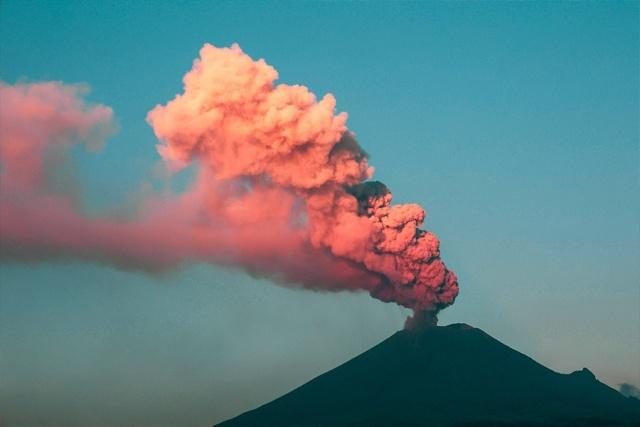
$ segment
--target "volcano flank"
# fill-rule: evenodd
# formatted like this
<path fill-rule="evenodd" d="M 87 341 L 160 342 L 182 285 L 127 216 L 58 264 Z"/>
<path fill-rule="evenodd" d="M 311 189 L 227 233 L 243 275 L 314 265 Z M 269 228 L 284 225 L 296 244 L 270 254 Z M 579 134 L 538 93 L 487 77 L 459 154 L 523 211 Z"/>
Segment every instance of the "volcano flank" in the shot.
<path fill-rule="evenodd" d="M 319 376 L 276 400 L 222 423 L 217 426 L 508 426 L 640 426 L 640 400 L 626 397 L 599 381 L 587 368 L 568 374 L 557 373 L 503 344 L 479 329 L 463 324 L 454 324 L 448 326 L 398 332 L 376 346 L 334 369 Z"/>

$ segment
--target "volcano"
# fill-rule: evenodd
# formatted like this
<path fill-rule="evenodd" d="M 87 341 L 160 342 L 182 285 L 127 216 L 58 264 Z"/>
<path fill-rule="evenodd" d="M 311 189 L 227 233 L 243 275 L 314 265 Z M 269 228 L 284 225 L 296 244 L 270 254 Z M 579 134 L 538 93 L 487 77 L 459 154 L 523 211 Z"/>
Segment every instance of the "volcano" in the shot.
<path fill-rule="evenodd" d="M 443 327 L 434 327 L 422 330 L 401 330 L 376 346 L 338 367 L 319 376 L 276 400 L 224 422 L 217 426 L 436 426 L 480 427 L 486 426 L 640 426 L 640 401 L 621 394 L 601 382 L 586 368 L 569 374 L 559 374 L 493 338 L 481 330 L 464 324 L 454 324 Z"/>

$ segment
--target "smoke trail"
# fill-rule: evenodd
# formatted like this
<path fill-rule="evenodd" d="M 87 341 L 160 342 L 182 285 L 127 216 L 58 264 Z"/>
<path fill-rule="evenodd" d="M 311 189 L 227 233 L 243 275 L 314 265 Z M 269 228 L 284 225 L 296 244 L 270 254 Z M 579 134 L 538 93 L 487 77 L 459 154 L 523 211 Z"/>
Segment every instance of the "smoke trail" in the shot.
<path fill-rule="evenodd" d="M 219 48 L 206 44 L 184 79 L 184 91 L 166 104 L 156 106 L 146 117 L 159 140 L 158 151 L 171 170 L 195 163 L 199 171 L 193 184 L 183 194 L 150 197 L 141 202 L 134 217 L 122 222 L 107 217 L 89 218 L 82 214 L 72 196 L 60 191 L 70 185 L 53 185 L 73 144 L 102 144 L 114 129 L 110 108 L 83 103 L 81 88 L 55 83 L 0 85 L 0 220 L 0 257 L 21 260 L 78 257 L 125 267 L 155 271 L 175 267 L 188 260 L 238 266 L 282 283 L 324 290 L 366 290 L 375 298 L 409 307 L 417 313 L 414 319 L 434 319 L 435 312 L 453 303 L 458 292 L 456 276 L 441 262 L 438 238 L 421 228 L 426 214 L 417 204 L 392 205 L 390 191 L 383 183 L 368 180 L 373 173 L 366 154 L 346 127 L 346 113 L 335 114 L 335 99 L 330 93 L 319 100 L 304 86 L 277 84 L 278 72 L 263 60 L 254 61 L 237 46 Z"/>

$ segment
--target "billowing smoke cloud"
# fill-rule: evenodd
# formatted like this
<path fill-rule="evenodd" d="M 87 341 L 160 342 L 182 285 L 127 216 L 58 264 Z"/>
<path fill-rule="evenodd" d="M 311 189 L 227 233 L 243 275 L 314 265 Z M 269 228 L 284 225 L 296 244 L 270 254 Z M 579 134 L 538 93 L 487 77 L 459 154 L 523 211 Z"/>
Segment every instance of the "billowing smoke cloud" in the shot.
<path fill-rule="evenodd" d="M 0 153 L 1 157 L 0 206 L 1 255 L 3 259 L 48 259 L 54 257 L 79 257 L 123 267 L 155 271 L 172 268 L 190 260 L 243 267 L 253 274 L 265 276 L 282 283 L 322 290 L 365 290 L 378 299 L 411 308 L 418 314 L 413 320 L 432 319 L 437 311 L 453 303 L 458 291 L 456 276 L 440 260 L 439 241 L 433 234 L 420 229 L 426 212 L 416 204 L 393 205 L 390 190 L 380 182 L 368 180 L 373 172 L 366 155 L 346 126 L 346 113 L 335 114 L 335 98 L 329 94 L 319 100 L 304 86 L 277 84 L 278 72 L 262 60 L 254 61 L 237 46 L 222 49 L 206 44 L 184 79 L 184 91 L 165 105 L 156 106 L 147 116 L 160 142 L 157 150 L 172 171 L 195 164 L 199 173 L 189 188 L 181 194 L 149 197 L 142 201 L 134 216 L 126 220 L 85 216 L 69 189 L 73 187 L 63 174 L 73 144 L 101 145 L 114 129 L 111 109 L 82 101 L 83 88 L 56 83 L 0 85 Z"/>

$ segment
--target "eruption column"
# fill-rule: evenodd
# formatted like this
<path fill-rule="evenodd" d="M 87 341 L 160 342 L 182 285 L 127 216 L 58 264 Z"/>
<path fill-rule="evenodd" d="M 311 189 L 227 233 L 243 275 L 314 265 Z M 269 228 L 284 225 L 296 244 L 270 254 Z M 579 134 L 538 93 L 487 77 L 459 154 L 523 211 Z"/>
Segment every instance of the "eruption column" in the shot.
<path fill-rule="evenodd" d="M 262 59 L 254 61 L 236 45 L 220 49 L 207 43 L 183 80 L 185 89 L 172 100 L 151 110 L 147 118 L 160 142 L 157 150 L 171 171 L 195 164 L 199 173 L 185 193 L 143 198 L 135 214 L 125 220 L 83 215 L 78 201 L 56 188 L 56 175 L 69 160 L 68 151 L 75 143 L 99 144 L 114 130 L 109 107 L 86 105 L 78 88 L 57 83 L 0 85 L 1 144 L 0 253 L 3 259 L 45 259 L 71 256 L 149 271 L 168 269 L 192 260 L 237 266 L 284 284 L 331 291 L 366 290 L 375 298 L 414 309 L 415 315 L 409 324 L 434 322 L 436 312 L 453 303 L 459 291 L 456 276 L 441 262 L 438 238 L 421 228 L 426 212 L 417 204 L 392 205 L 392 194 L 384 184 L 369 180 L 373 173 L 366 154 L 346 126 L 347 113 L 335 113 L 336 98 L 329 94 L 318 100 L 305 86 L 277 84 L 278 72 Z"/>

